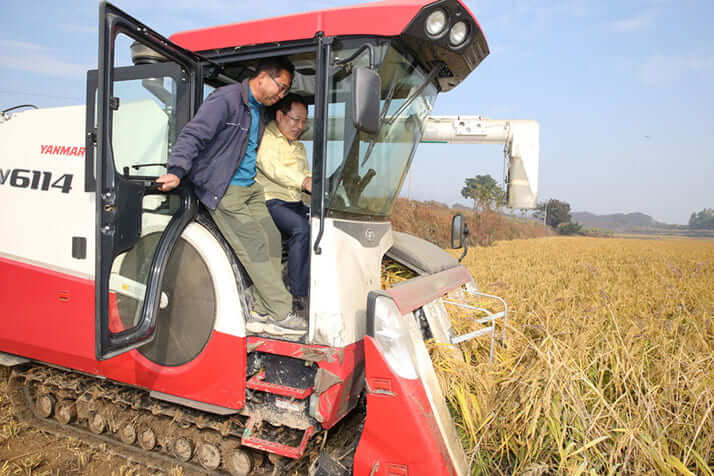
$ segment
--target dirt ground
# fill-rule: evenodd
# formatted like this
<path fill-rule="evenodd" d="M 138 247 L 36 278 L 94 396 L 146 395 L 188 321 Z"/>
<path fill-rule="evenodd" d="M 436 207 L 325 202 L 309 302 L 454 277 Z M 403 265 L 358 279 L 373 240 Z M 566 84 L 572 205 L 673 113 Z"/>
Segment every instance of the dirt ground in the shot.
<path fill-rule="evenodd" d="M 9 370 L 0 366 L 0 476 L 23 475 L 47 476 L 52 475 L 101 475 L 124 476 L 167 475 L 174 476 L 183 475 L 182 471 L 177 468 L 166 473 L 157 471 L 139 464 L 131 463 L 122 457 L 114 456 L 102 447 L 94 448 L 74 438 L 56 436 L 37 431 L 18 421 L 15 417 L 6 393 L 6 388 Z"/>

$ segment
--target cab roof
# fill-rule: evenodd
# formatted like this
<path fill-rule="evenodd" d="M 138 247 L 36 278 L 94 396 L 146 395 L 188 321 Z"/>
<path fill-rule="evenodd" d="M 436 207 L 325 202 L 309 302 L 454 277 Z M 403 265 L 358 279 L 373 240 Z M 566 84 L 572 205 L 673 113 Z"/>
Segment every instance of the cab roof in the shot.
<path fill-rule="evenodd" d="M 203 51 L 234 47 L 308 39 L 312 38 L 319 32 L 323 32 L 326 36 L 359 35 L 394 36 L 401 34 L 423 7 L 435 3 L 437 0 L 384 0 L 376 2 L 276 17 L 272 18 L 178 32 L 170 37 L 171 41 L 186 49 L 194 51 Z M 459 1 L 462 7 L 470 14 L 463 2 Z"/>

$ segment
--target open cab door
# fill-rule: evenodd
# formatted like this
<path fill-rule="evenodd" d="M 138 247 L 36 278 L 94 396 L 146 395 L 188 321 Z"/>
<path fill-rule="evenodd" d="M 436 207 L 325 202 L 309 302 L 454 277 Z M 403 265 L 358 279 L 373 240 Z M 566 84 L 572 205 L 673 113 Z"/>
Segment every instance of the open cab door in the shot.
<path fill-rule="evenodd" d="M 155 337 L 158 308 L 167 306 L 169 297 L 162 290 L 162 280 L 168 259 L 181 233 L 197 213 L 197 202 L 191 190 L 183 185 L 169 193 L 158 192 L 154 179 L 166 173 L 166 164 L 177 134 L 193 114 L 201 98 L 202 83 L 200 57 L 176 45 L 112 5 L 102 2 L 99 8 L 99 57 L 98 72 L 89 72 L 87 116 L 88 151 L 96 144 L 94 170 L 87 170 L 88 181 L 95 182 L 96 198 L 95 337 L 97 359 L 107 359 L 148 343 Z M 93 80 L 96 85 L 96 96 L 92 87 Z"/>

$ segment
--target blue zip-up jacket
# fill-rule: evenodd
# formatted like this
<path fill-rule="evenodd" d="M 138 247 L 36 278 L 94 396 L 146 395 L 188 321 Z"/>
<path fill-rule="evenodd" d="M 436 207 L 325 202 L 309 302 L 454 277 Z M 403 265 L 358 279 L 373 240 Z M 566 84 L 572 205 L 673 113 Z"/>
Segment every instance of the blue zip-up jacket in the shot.
<path fill-rule="evenodd" d="M 242 83 L 225 86 L 217 89 L 208 96 L 195 115 L 184 127 L 178 137 L 168 162 L 168 173 L 172 173 L 182 180 L 187 176 L 195 186 L 195 192 L 200 201 L 210 209 L 215 209 L 218 203 L 223 196 L 246 151 L 251 120 L 249 104 L 249 86 L 247 78 Z M 265 126 L 264 107 L 261 112 L 258 140 L 262 138 Z"/>

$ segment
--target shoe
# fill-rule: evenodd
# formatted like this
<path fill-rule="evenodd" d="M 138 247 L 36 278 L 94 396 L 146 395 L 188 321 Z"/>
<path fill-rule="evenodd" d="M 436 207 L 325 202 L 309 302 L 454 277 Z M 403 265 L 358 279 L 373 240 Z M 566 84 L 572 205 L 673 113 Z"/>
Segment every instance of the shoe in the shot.
<path fill-rule="evenodd" d="M 307 320 L 303 317 L 299 316 L 295 313 L 291 312 L 284 319 L 280 321 L 276 321 L 275 324 L 283 328 L 299 331 L 306 331 L 308 326 L 307 325 Z"/>
<path fill-rule="evenodd" d="M 246 323 L 246 328 L 249 334 L 260 334 L 264 332 L 265 326 L 271 319 L 268 314 L 262 314 L 255 311 L 251 310 L 249 319 Z"/>
<path fill-rule="evenodd" d="M 269 314 L 263 314 L 258 312 L 254 310 L 250 310 L 250 321 L 265 322 L 272 320 L 272 319 Z"/>
<path fill-rule="evenodd" d="M 306 319 L 302 318 L 291 312 L 283 319 L 279 321 L 274 320 L 268 315 L 251 311 L 251 317 L 246 326 L 248 333 L 253 334 L 267 334 L 277 336 L 299 336 L 304 334 L 307 329 L 307 323 Z"/>
<path fill-rule="evenodd" d="M 293 312 L 299 316 L 307 318 L 309 314 L 309 298 L 306 296 L 293 296 Z"/>

